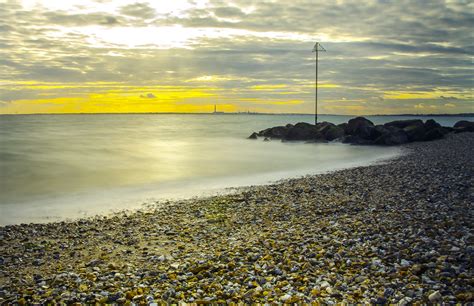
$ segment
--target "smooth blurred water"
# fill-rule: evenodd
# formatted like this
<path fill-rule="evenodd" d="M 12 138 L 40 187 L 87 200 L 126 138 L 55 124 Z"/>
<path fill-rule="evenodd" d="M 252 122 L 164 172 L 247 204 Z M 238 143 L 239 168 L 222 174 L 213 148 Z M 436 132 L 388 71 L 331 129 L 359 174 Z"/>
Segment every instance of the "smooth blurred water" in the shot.
<path fill-rule="evenodd" d="M 110 212 L 114 210 L 138 207 L 147 200 L 188 197 L 221 190 L 225 188 L 265 183 L 287 177 L 328 171 L 357 165 L 361 165 L 395 156 L 400 152 L 397 148 L 363 147 L 338 144 L 314 144 L 253 141 L 245 139 L 252 132 L 273 126 L 304 121 L 313 122 L 313 116 L 281 115 L 219 115 L 128 114 L 124 115 L 30 115 L 0 116 L 0 224 L 9 224 L 23 222 L 43 222 Z M 320 116 L 320 121 L 339 123 L 347 121 L 349 116 Z M 463 118 L 445 117 L 435 117 L 437 121 L 445 125 L 450 125 Z M 380 116 L 368 117 L 376 123 L 380 123 L 401 118 Z"/>

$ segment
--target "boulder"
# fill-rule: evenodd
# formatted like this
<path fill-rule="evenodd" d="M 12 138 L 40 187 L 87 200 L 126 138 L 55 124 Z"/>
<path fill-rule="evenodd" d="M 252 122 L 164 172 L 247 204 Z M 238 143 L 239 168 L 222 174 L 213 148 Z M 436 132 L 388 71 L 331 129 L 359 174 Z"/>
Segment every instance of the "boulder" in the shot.
<path fill-rule="evenodd" d="M 404 128 L 403 129 L 403 130 L 406 134 L 410 142 L 415 141 L 422 141 L 424 138 L 426 131 L 426 129 L 424 125 L 420 125 L 416 124 L 418 125 L 411 125 Z"/>
<path fill-rule="evenodd" d="M 389 122 L 384 124 L 385 127 L 396 127 L 400 129 L 404 129 L 405 127 L 412 126 L 422 126 L 424 125 L 422 120 L 418 119 L 412 119 L 408 120 L 398 120 Z"/>
<path fill-rule="evenodd" d="M 296 124 L 293 126 L 297 128 L 308 129 L 314 129 L 316 126 L 309 123 L 304 122 L 300 122 Z"/>
<path fill-rule="evenodd" d="M 322 132 L 322 133 L 325 139 L 329 141 L 332 141 L 339 138 L 343 137 L 345 134 L 344 130 L 342 127 L 336 126 L 331 126 L 328 128 L 324 130 L 326 131 Z"/>
<path fill-rule="evenodd" d="M 427 131 L 424 136 L 423 140 L 425 141 L 429 141 L 443 138 L 446 132 L 445 131 L 442 127 L 438 127 L 440 128 L 435 128 Z"/>
<path fill-rule="evenodd" d="M 323 133 L 323 131 L 333 126 L 336 126 L 332 123 L 328 122 L 321 122 L 316 125 L 317 130 Z"/>
<path fill-rule="evenodd" d="M 465 120 L 460 120 L 462 121 L 458 121 L 454 126 L 454 131 L 455 133 L 466 132 L 474 132 L 474 122 L 469 121 Z"/>
<path fill-rule="evenodd" d="M 426 130 L 431 130 L 436 128 L 440 128 L 442 126 L 434 120 L 432 119 L 430 119 L 426 121 L 424 125 Z"/>
<path fill-rule="evenodd" d="M 359 129 L 370 126 L 374 126 L 374 124 L 369 120 L 363 117 L 357 117 L 349 120 L 345 130 L 346 134 L 353 135 L 355 135 Z"/>
<path fill-rule="evenodd" d="M 248 138 L 249 139 L 258 139 L 258 137 L 257 133 L 253 132 Z"/>
<path fill-rule="evenodd" d="M 373 145 L 374 143 L 374 141 L 361 138 L 361 137 L 354 135 L 347 135 L 341 138 L 342 142 L 348 144 L 346 143 L 357 145 Z"/>
<path fill-rule="evenodd" d="M 288 132 L 283 139 L 286 140 L 294 141 L 299 140 L 309 140 L 314 139 L 321 138 L 319 133 L 315 130 L 314 126 L 310 127 L 304 127 L 300 126 L 298 128 L 296 124 L 294 127 L 289 129 Z"/>
<path fill-rule="evenodd" d="M 345 130 L 347 129 L 347 125 L 349 124 L 345 123 L 342 123 L 337 125 L 339 127 L 340 127 Z"/>
<path fill-rule="evenodd" d="M 316 126 L 308 123 L 302 122 L 295 124 L 293 127 L 289 128 L 286 134 L 283 138 L 285 140 L 293 141 L 298 140 L 309 140 L 318 139 L 322 138 L 322 136 L 319 132 Z"/>
<path fill-rule="evenodd" d="M 362 126 L 358 128 L 353 135 L 359 136 L 360 137 L 364 139 L 370 140 L 374 140 L 380 136 L 381 136 L 381 133 L 378 132 L 374 126 Z"/>
<path fill-rule="evenodd" d="M 461 128 L 472 127 L 470 128 L 474 127 L 474 122 L 465 120 L 461 120 L 461 121 L 456 122 L 454 126 L 454 128 Z"/>
<path fill-rule="evenodd" d="M 280 139 L 285 137 L 289 130 L 290 129 L 284 126 L 278 126 L 270 128 L 261 131 L 256 135 L 261 136 L 272 138 L 278 138 Z"/>
<path fill-rule="evenodd" d="M 395 127 L 396 126 L 387 126 L 389 127 L 384 126 L 385 129 L 384 129 L 382 134 L 375 140 L 375 144 L 382 145 L 398 145 L 406 143 L 409 141 L 408 138 L 407 134 L 403 131 L 403 129 Z"/>

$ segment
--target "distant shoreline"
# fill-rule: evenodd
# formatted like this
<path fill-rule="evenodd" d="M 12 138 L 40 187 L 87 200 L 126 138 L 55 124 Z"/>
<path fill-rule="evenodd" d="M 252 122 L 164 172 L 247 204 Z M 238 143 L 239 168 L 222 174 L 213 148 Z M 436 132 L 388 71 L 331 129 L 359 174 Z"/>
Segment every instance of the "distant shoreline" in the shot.
<path fill-rule="evenodd" d="M 276 113 L 236 112 L 224 112 L 216 114 L 217 113 L 195 113 L 173 112 L 146 112 L 142 113 L 138 112 L 133 112 L 129 113 L 42 113 L 20 114 L 0 114 L 0 116 L 19 116 L 42 115 L 281 115 L 304 116 L 314 116 L 314 114 L 302 113 Z M 362 116 L 366 117 L 373 116 L 393 116 L 410 117 L 414 116 L 421 117 L 474 117 L 474 113 L 458 113 L 456 114 L 371 114 L 373 115 L 365 114 L 361 115 L 347 114 L 318 114 L 318 116 L 349 116 L 353 117 Z"/>

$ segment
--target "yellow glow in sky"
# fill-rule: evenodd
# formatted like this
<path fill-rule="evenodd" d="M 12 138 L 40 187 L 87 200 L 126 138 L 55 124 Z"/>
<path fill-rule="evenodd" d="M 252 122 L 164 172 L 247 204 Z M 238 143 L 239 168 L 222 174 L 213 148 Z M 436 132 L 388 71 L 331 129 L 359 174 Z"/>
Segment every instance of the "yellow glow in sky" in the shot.
<path fill-rule="evenodd" d="M 274 113 L 312 113 L 314 109 L 315 54 L 310 51 L 317 40 L 328 50 L 319 54 L 318 104 L 321 112 L 344 114 L 366 114 L 426 112 L 473 112 L 472 77 L 472 55 L 465 39 L 470 34 L 458 13 L 468 11 L 469 4 L 453 1 L 433 4 L 427 14 L 421 2 L 413 2 L 409 13 L 402 4 L 368 0 L 313 3 L 299 0 L 245 1 L 178 0 L 169 1 L 100 0 L 20 0 L 2 2 L 2 21 L 8 26 L 2 33 L 0 52 L 0 114 L 30 113 L 113 112 L 211 112 L 215 103 L 224 111 L 256 111 Z M 438 28 L 439 17 L 459 23 L 451 29 L 445 28 L 449 41 L 431 30 Z M 407 30 L 406 20 L 416 20 L 421 25 L 415 34 Z M 348 11 L 353 4 L 359 8 L 355 13 Z M 364 22 L 369 17 L 371 24 Z"/>

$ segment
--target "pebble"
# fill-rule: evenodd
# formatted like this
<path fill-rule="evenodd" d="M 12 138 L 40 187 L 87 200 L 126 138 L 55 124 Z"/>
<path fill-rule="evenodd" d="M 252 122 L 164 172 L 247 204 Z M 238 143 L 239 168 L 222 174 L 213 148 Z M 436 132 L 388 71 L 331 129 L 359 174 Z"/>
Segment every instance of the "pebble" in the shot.
<path fill-rule="evenodd" d="M 432 293 L 428 296 L 429 301 L 433 303 L 435 303 L 441 300 L 442 298 L 442 296 L 440 292 L 438 291 L 436 291 Z"/>

